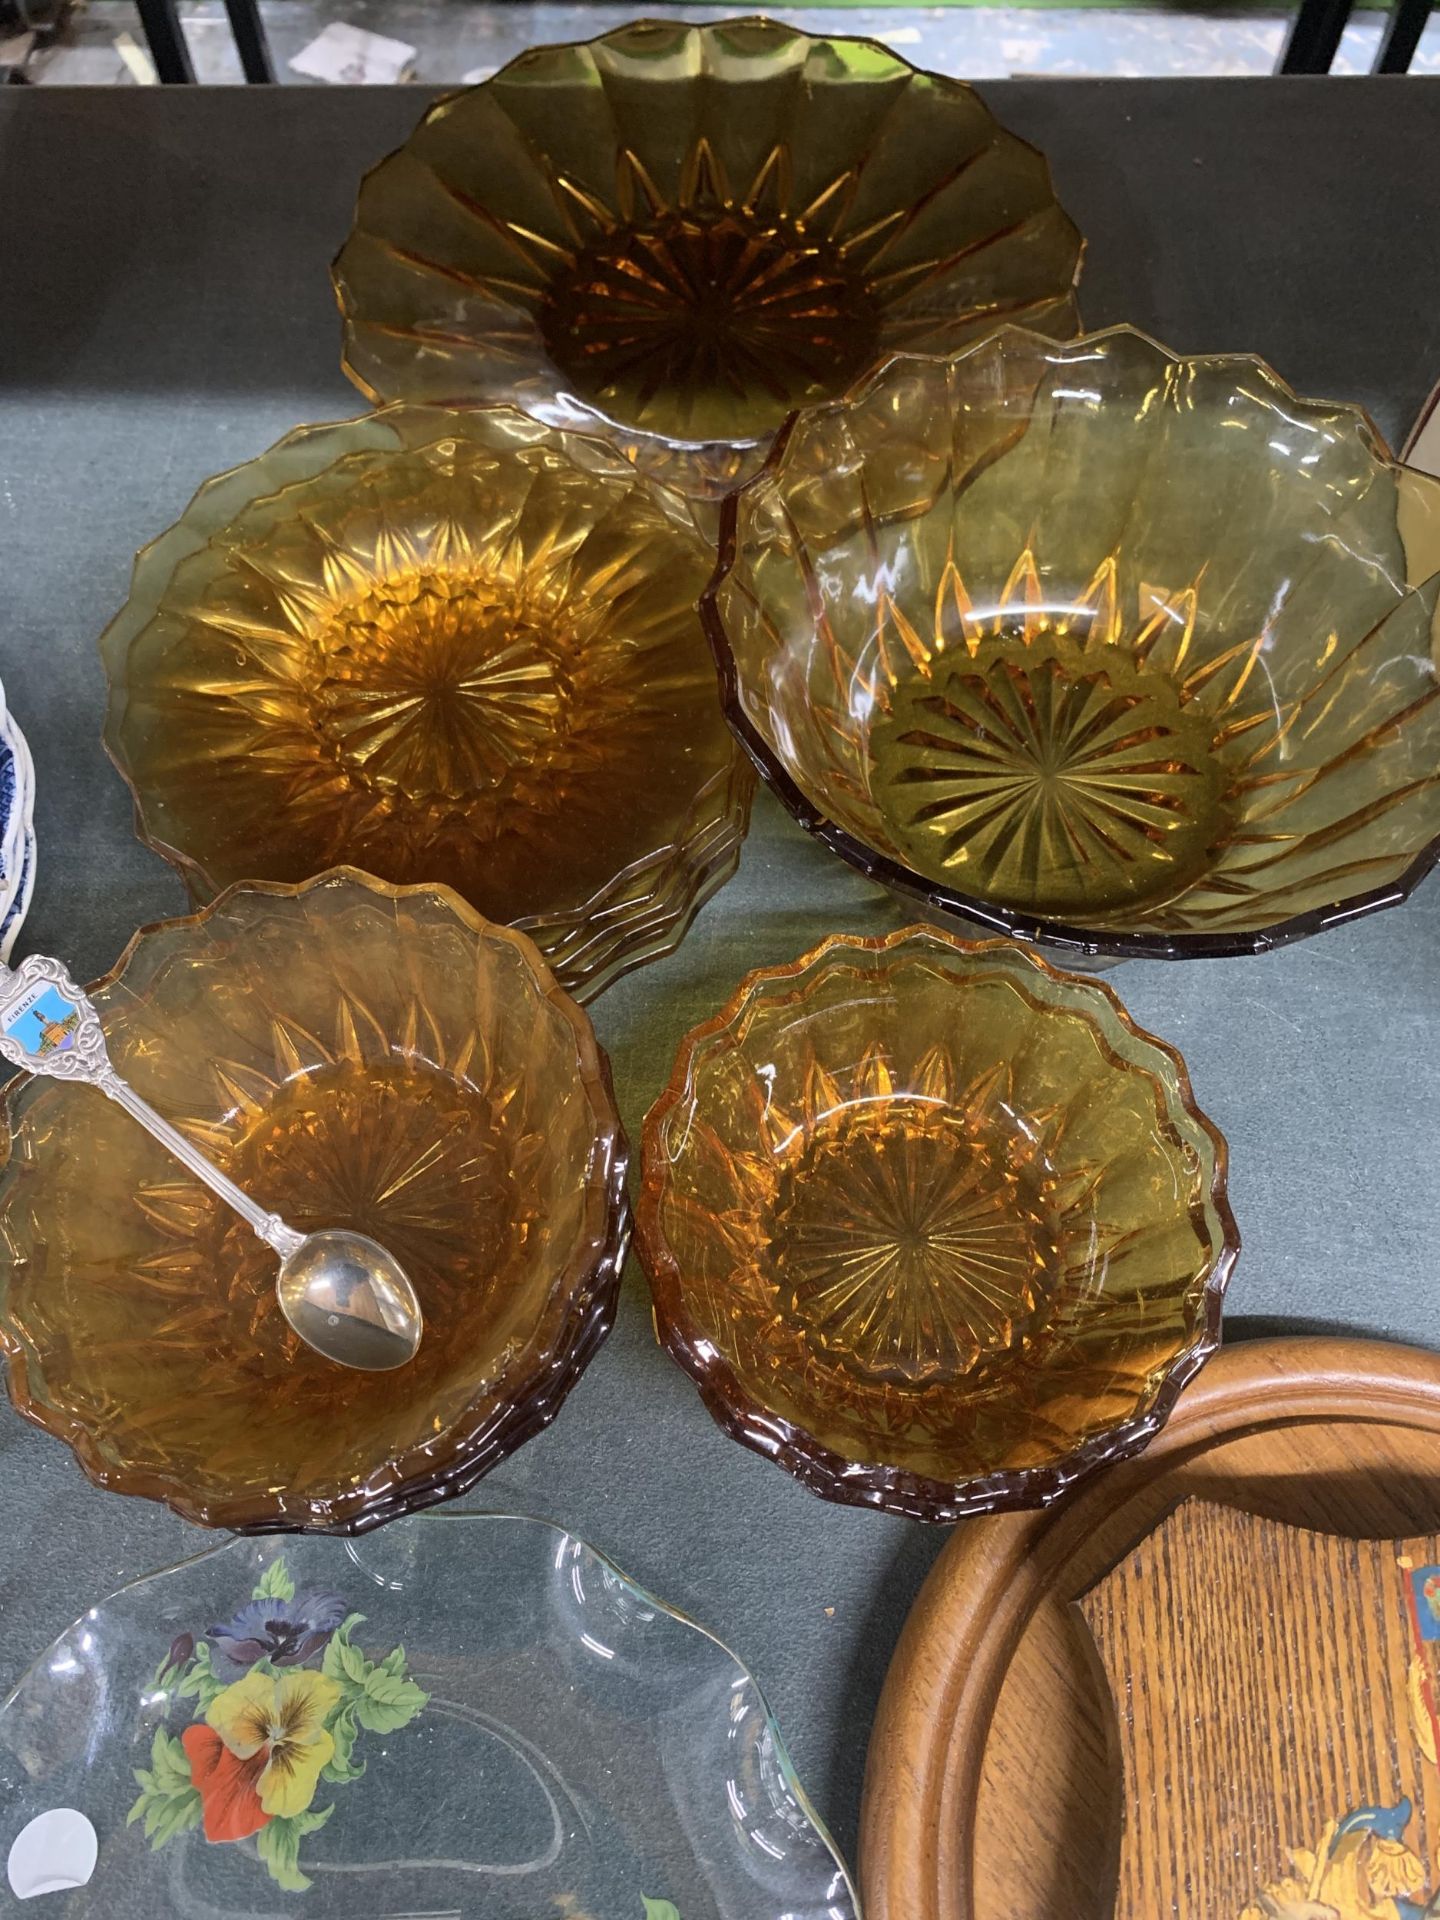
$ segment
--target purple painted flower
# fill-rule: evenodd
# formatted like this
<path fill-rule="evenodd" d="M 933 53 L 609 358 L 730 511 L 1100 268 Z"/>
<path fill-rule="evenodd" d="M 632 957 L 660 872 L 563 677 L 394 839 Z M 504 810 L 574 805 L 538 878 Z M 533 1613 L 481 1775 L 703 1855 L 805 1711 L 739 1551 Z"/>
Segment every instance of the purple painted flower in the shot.
<path fill-rule="evenodd" d="M 195 1647 L 194 1637 L 190 1633 L 182 1632 L 173 1640 L 162 1671 L 166 1669 L 177 1669 L 185 1667 L 194 1655 Z"/>
<path fill-rule="evenodd" d="M 275 1666 L 302 1666 L 320 1653 L 347 1613 L 342 1597 L 327 1593 L 301 1593 L 291 1600 L 275 1597 L 253 1600 L 242 1607 L 228 1623 L 211 1627 L 207 1635 L 212 1645 L 212 1670 L 222 1678 L 234 1678 L 248 1671 L 259 1659 L 268 1657 Z"/>

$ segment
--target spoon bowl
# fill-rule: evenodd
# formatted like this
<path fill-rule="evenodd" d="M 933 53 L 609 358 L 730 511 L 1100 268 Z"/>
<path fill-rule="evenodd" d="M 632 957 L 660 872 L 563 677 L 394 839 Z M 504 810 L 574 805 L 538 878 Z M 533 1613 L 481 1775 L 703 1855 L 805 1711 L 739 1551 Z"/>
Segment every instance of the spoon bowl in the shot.
<path fill-rule="evenodd" d="M 282 1261 L 277 1282 L 279 1304 L 287 1322 L 304 1342 L 338 1364 L 366 1371 L 386 1371 L 408 1364 L 418 1350 L 423 1329 L 423 1315 L 409 1278 L 394 1257 L 381 1245 L 364 1234 L 342 1229 L 328 1229 L 306 1235 L 297 1250 Z"/>

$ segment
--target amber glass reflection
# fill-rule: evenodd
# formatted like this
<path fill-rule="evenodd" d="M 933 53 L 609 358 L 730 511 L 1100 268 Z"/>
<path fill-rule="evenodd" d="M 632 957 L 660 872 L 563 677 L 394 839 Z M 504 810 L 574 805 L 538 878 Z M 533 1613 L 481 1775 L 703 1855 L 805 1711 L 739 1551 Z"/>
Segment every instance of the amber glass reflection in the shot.
<path fill-rule="evenodd" d="M 761 477 L 727 508 L 723 573 L 706 608 L 735 726 L 787 806 L 855 863 L 948 915 L 1103 954 L 1248 953 L 1404 896 L 1440 846 L 1440 483 L 1395 465 L 1358 410 L 1296 398 L 1264 365 L 1242 356 L 1180 358 L 1125 328 L 1062 346 L 1007 328 L 955 359 L 900 358 L 841 405 L 804 413 Z"/>
<path fill-rule="evenodd" d="M 726 1427 L 829 1498 L 937 1519 L 1051 1498 L 1089 1466 L 1135 1449 L 1161 1424 L 1177 1391 L 1210 1351 L 1238 1239 L 1225 1196 L 1223 1141 L 1194 1105 L 1179 1055 L 1135 1027 L 1114 995 L 999 941 L 975 946 L 918 926 L 885 939 L 835 938 L 791 966 L 750 974 L 725 1010 L 683 1042 L 668 1088 L 646 1120 L 639 1244 L 654 1292 L 658 1332 Z"/>
<path fill-rule="evenodd" d="M 417 1359 L 393 1373 L 338 1368 L 298 1341 L 278 1309 L 275 1254 L 117 1108 L 88 1086 L 22 1079 L 9 1090 L 10 1157 L 0 1178 L 0 1226 L 7 1253 L 0 1317 L 12 1398 L 21 1412 L 68 1441 L 99 1484 L 162 1499 L 190 1519 L 232 1527 L 362 1528 L 465 1487 L 552 1417 L 611 1322 L 626 1234 L 625 1150 L 604 1061 L 585 1016 L 553 984 L 528 940 L 485 923 L 441 889 L 398 890 L 343 869 L 300 889 L 237 887 L 203 915 L 146 929 L 94 995 L 117 1069 L 255 1198 L 302 1231 L 341 1225 L 369 1234 L 397 1255 L 418 1289 L 426 1327 Z"/>
<path fill-rule="evenodd" d="M 566 986 L 588 999 L 621 972 L 676 946 L 700 905 L 733 873 L 747 821 L 752 777 L 724 724 L 695 603 L 714 563 L 685 506 L 597 443 L 554 432 L 507 409 L 394 408 L 362 419 L 297 430 L 260 458 L 204 486 L 180 522 L 138 557 L 130 601 L 101 641 L 111 692 L 105 744 L 134 789 L 141 833 L 180 866 L 198 900 L 243 877 L 296 882 L 345 860 L 396 883 L 441 881 L 488 915 L 529 931 Z"/>
<path fill-rule="evenodd" d="M 746 464 L 723 447 L 768 438 L 790 408 L 837 393 L 899 347 L 952 348 L 1008 316 L 1063 336 L 1073 332 L 1080 237 L 1056 204 L 1043 156 L 1002 129 L 966 85 L 919 71 L 873 41 L 811 37 L 774 23 L 749 18 L 696 26 L 654 21 L 626 26 L 586 44 L 533 49 L 484 84 L 433 107 L 404 147 L 366 177 L 353 231 L 335 265 L 350 376 L 373 398 L 509 397 L 541 416 L 571 422 L 577 401 L 600 412 L 637 455 L 695 483 L 733 480 Z M 690 460 L 655 439 L 688 442 Z"/>

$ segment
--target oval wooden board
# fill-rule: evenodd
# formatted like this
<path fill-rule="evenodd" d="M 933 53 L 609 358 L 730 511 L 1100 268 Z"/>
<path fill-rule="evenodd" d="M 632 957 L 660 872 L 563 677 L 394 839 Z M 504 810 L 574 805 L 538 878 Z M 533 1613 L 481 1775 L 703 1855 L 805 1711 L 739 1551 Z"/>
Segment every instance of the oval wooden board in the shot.
<path fill-rule="evenodd" d="M 859 1868 L 867 1920 L 1105 1920 L 1120 1826 L 1120 1791 L 1108 1697 L 1076 1599 L 1117 1563 L 1181 1500 L 1194 1495 L 1309 1528 L 1365 1539 L 1440 1533 L 1440 1356 L 1378 1341 L 1296 1338 L 1225 1347 L 1181 1397 L 1167 1426 L 1142 1456 L 1100 1474 L 1049 1512 L 963 1522 L 939 1558 L 908 1620 L 886 1682 L 868 1755 Z"/>

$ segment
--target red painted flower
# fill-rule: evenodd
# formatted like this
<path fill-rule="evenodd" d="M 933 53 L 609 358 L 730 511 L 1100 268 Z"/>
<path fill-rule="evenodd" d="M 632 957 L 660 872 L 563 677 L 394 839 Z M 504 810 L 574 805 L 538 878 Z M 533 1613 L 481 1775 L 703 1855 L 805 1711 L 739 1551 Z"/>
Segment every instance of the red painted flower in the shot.
<path fill-rule="evenodd" d="M 201 1723 L 187 1727 L 180 1737 L 190 1762 L 193 1784 L 201 1792 L 204 1835 L 209 1842 L 238 1841 L 260 1830 L 271 1818 L 262 1807 L 255 1785 L 267 1762 L 269 1754 L 263 1748 L 245 1759 L 231 1752 L 217 1731 Z"/>

